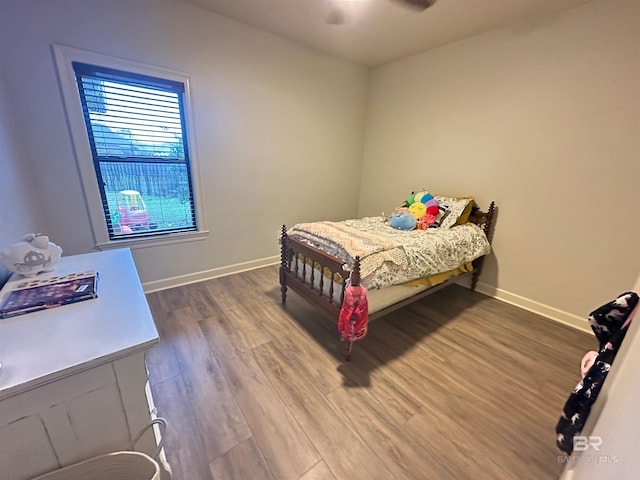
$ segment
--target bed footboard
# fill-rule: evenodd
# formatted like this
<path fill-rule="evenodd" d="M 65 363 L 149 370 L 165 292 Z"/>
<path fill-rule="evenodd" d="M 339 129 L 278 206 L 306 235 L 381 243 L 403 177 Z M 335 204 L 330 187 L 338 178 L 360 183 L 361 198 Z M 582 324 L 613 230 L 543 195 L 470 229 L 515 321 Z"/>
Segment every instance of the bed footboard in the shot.
<path fill-rule="evenodd" d="M 287 228 L 283 224 L 281 235 L 281 250 L 280 285 L 282 304 L 286 303 L 288 287 L 321 311 L 332 320 L 337 320 L 347 281 L 351 274 L 353 285 L 359 284 L 359 258 L 356 258 L 352 276 L 350 271 L 345 269 L 345 262 L 287 235 Z"/>

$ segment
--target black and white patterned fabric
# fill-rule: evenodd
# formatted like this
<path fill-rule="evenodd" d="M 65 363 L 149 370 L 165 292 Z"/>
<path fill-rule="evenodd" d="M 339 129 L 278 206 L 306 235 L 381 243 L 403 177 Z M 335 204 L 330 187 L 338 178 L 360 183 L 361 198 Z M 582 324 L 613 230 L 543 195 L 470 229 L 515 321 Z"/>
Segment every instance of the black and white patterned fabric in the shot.
<path fill-rule="evenodd" d="M 589 322 L 600 345 L 598 354 L 593 364 L 568 398 L 556 428 L 558 448 L 566 453 L 571 454 L 573 450 L 574 436 L 579 435 L 587 419 L 592 406 L 596 400 L 622 342 L 628 329 L 628 319 L 638 303 L 638 295 L 633 292 L 627 292 L 620 295 L 614 300 L 600 307 L 591 313 L 589 317 Z"/>
<path fill-rule="evenodd" d="M 438 227 L 443 228 L 450 228 L 456 225 L 456 223 L 468 205 L 472 200 L 469 198 L 458 198 L 435 196 L 434 198 L 438 200 L 440 213 L 437 218 Z"/>

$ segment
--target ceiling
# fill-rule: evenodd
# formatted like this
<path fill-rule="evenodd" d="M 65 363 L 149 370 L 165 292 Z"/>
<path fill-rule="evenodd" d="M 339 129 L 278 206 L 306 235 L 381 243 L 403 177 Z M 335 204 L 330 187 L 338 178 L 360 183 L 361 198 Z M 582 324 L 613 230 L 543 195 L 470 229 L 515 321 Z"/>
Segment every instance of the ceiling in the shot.
<path fill-rule="evenodd" d="M 366 66 L 376 66 L 501 26 L 526 19 L 541 16 L 575 7 L 593 0 L 438 0 L 429 8 L 421 12 L 403 6 L 401 0 L 184 0 L 244 23 L 277 34 L 327 53 L 347 59 Z"/>

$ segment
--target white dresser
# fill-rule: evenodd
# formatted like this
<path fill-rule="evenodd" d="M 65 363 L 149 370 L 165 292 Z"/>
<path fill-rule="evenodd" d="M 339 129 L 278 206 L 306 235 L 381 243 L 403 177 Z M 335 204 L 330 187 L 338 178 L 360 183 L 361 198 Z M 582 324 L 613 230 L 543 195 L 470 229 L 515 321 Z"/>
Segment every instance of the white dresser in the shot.
<path fill-rule="evenodd" d="M 132 256 L 128 248 L 62 258 L 50 276 L 93 270 L 99 272 L 98 298 L 90 300 L 0 320 L 0 480 L 21 480 L 104 453 L 127 449 L 132 439 L 155 414 L 147 377 L 144 353 L 160 340 L 143 291 Z M 150 429 L 137 445 L 136 450 L 151 454 L 155 450 L 159 432 Z M 0 293 L 0 302 L 15 283 L 23 279 L 14 275 Z"/>

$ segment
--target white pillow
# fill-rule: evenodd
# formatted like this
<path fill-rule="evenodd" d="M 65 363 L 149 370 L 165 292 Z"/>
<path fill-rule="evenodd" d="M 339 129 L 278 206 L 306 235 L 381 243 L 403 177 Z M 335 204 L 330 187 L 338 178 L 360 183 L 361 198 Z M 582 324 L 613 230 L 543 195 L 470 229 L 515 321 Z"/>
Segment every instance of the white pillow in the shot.
<path fill-rule="evenodd" d="M 455 225 L 459 217 L 460 217 L 471 200 L 469 199 L 435 196 L 435 197 L 439 202 L 439 208 L 442 214 L 437 217 L 441 218 L 439 226 L 441 228 L 450 228 Z"/>

